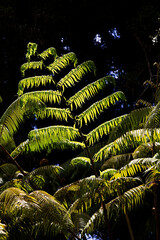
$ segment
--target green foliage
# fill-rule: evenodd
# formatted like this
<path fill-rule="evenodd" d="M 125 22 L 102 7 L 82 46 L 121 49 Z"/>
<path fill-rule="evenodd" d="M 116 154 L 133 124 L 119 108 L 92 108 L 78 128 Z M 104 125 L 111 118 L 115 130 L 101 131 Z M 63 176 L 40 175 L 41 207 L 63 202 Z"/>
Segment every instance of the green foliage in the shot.
<path fill-rule="evenodd" d="M 7 226 L 4 224 L 0 223 L 0 239 L 3 240 L 8 240 L 9 239 L 9 235 L 6 229 Z"/>
<path fill-rule="evenodd" d="M 80 65 L 79 65 L 74 69 L 69 72 L 66 76 L 59 81 L 57 85 L 58 89 L 62 90 L 63 93 L 66 88 L 74 86 L 77 82 L 81 81 L 86 74 L 90 72 L 95 74 L 96 68 L 94 62 L 90 60 L 85 62 Z"/>
<path fill-rule="evenodd" d="M 106 77 L 104 77 L 94 82 L 89 84 L 79 91 L 74 95 L 67 100 L 67 103 L 70 107 L 71 111 L 73 111 L 73 109 L 81 108 L 85 101 L 90 99 L 100 92 L 101 91 L 105 89 L 107 85 L 107 84 L 105 83 L 110 82 L 114 84 L 114 78 L 113 78 L 110 76 Z"/>
<path fill-rule="evenodd" d="M 27 44 L 27 49 L 26 58 L 28 61 L 29 62 L 32 56 L 35 56 L 37 52 L 37 49 L 38 45 L 36 43 L 30 42 Z"/>
<path fill-rule="evenodd" d="M 24 63 L 21 67 L 21 71 L 23 78 L 25 76 L 25 72 L 30 69 L 35 69 L 33 70 L 38 69 L 42 70 L 43 65 L 43 61 L 33 61 L 35 62 L 30 62 Z"/>
<path fill-rule="evenodd" d="M 48 66 L 47 67 L 48 70 L 52 72 L 53 76 L 54 75 L 60 72 L 63 69 L 68 67 L 66 66 L 70 66 L 70 64 L 73 64 L 74 68 L 77 64 L 77 60 L 78 61 L 76 56 L 75 53 L 71 53 L 73 52 L 69 53 L 68 53 L 62 56 L 63 57 L 58 57 L 53 63 Z"/>
<path fill-rule="evenodd" d="M 50 165 L 42 166 L 28 172 L 23 171 L 12 164 L 7 163 L 0 166 L 0 209 L 2 222 L 7 223 L 6 232 L 10 238 L 15 230 L 14 239 L 19 235 L 19 239 L 39 239 L 42 235 L 52 239 L 62 235 L 67 238 L 80 232 L 83 237 L 85 233 L 92 233 L 101 226 L 111 224 L 112 232 L 120 220 L 130 218 L 134 212 L 142 211 L 142 205 L 146 210 L 146 204 L 150 209 L 154 200 L 154 190 L 155 182 L 159 187 L 159 159 L 155 159 L 159 151 L 159 130 L 159 103 L 155 106 L 136 109 L 130 113 L 112 118 L 108 115 L 107 120 L 99 124 L 97 119 L 101 118 L 102 114 L 111 107 L 126 101 L 124 93 L 120 91 L 108 94 L 107 87 L 116 85 L 113 77 L 107 75 L 95 81 L 96 69 L 94 62 L 90 60 L 77 65 L 78 60 L 73 52 L 58 57 L 55 48 L 49 48 L 41 53 L 37 52 L 37 44 L 29 43 L 27 50 L 27 63 L 23 64 L 21 68 L 23 77 L 29 70 L 38 69 L 41 74 L 37 76 L 22 79 L 18 86 L 18 99 L 13 102 L 0 119 L 0 128 L 1 132 L 0 145 L 2 149 L 11 143 L 13 151 L 6 154 L 15 164 L 15 158 L 26 166 L 26 159 L 35 160 L 34 158 L 38 153 L 48 155 L 51 159 L 55 154 L 58 161 L 63 162 L 60 166 Z M 28 132 L 28 138 L 15 147 L 14 137 L 18 130 L 20 124 L 30 116 L 34 117 L 38 127 Z M 59 157 L 64 151 L 63 161 Z M 51 90 L 39 90 L 44 87 Z M 128 227 L 131 228 L 129 221 L 127 220 Z M 44 127 L 42 123 L 50 125 Z M 47 63 L 53 59 L 53 63 Z"/>
<path fill-rule="evenodd" d="M 54 83 L 53 78 L 50 76 L 34 76 L 36 77 L 31 77 L 23 79 L 19 82 L 18 87 L 18 96 L 21 96 L 24 92 L 25 88 L 26 88 L 39 87 L 40 85 L 45 86 L 48 84 Z"/>
<path fill-rule="evenodd" d="M 45 60 L 51 56 L 53 56 L 54 59 L 56 59 L 57 55 L 56 49 L 52 47 L 51 47 L 47 49 L 40 54 L 38 55 L 41 59 Z"/>

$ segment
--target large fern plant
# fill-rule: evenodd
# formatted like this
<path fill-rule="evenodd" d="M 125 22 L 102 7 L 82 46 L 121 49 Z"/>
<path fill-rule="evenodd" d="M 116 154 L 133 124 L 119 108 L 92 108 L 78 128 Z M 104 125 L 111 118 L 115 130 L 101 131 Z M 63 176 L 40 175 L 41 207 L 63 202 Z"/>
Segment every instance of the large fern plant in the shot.
<path fill-rule="evenodd" d="M 104 135 L 108 135 L 110 131 L 122 121 L 123 116 L 112 120 L 108 117 L 109 121 L 105 122 L 98 126 L 98 120 L 103 112 L 112 106 L 117 104 L 118 101 L 124 101 L 125 99 L 123 92 L 119 91 L 105 96 L 104 92 L 109 84 L 115 84 L 114 79 L 110 76 L 105 76 L 95 81 L 96 68 L 94 62 L 90 60 L 77 65 L 78 60 L 75 54 L 71 52 L 58 57 L 55 48 L 50 48 L 39 54 L 37 51 L 37 45 L 29 42 L 26 56 L 28 61 L 21 66 L 21 70 L 24 77 L 19 83 L 18 88 L 18 99 L 25 97 L 29 99 L 38 99 L 44 103 L 46 107 L 37 113 L 33 111 L 36 119 L 40 120 L 50 119 L 51 125 L 42 128 L 31 130 L 28 134 L 28 138 L 15 149 L 10 155 L 14 158 L 24 153 L 27 154 L 43 151 L 47 152 L 53 152 L 57 149 L 61 150 L 68 149 L 72 151 L 79 149 L 79 153 L 85 150 L 89 152 L 89 148 L 101 140 Z M 38 70 L 39 75 L 25 77 L 31 70 Z M 87 155 L 90 159 L 93 168 L 94 162 L 91 156 Z M 97 121 L 97 127 L 93 129 L 92 124 Z M 48 63 L 49 59 L 53 59 L 53 63 Z M 56 121 L 61 122 L 61 124 L 57 125 Z M 32 58 L 36 59 L 38 61 L 32 61 Z M 39 90 L 44 88 L 47 90 Z M 32 101 L 30 101 L 31 107 L 32 105 Z M 103 97 L 100 97 L 101 93 Z"/>
<path fill-rule="evenodd" d="M 114 229 L 124 218 L 129 230 L 130 238 L 134 240 L 134 231 L 132 218 L 134 213 L 138 214 L 139 210 L 151 211 L 152 207 L 155 206 L 155 215 L 158 216 L 157 209 L 157 200 L 154 196 L 158 194 L 159 174 L 159 161 L 156 157 L 152 158 L 159 150 L 159 104 L 153 107 L 146 107 L 132 111 L 131 113 L 113 118 L 108 115 L 105 121 L 100 121 L 105 112 L 109 113 L 109 108 L 126 99 L 122 91 L 105 95 L 109 84 L 115 84 L 113 78 L 108 76 L 95 80 L 96 69 L 93 61 L 87 61 L 78 65 L 78 61 L 75 53 L 69 53 L 58 57 L 55 48 L 50 48 L 39 54 L 35 43 L 28 43 L 26 56 L 27 61 L 21 68 L 23 77 L 18 86 L 18 98 L 1 118 L 1 147 L 14 164 L 7 163 L 0 166 L 0 177 L 1 182 L 0 195 L 1 226 L 0 239 L 7 239 L 10 234 L 15 238 L 21 235 L 20 239 L 29 238 L 40 239 L 58 237 L 72 237 L 76 239 L 86 238 L 86 234 L 93 232 L 101 226 L 107 225 L 107 232 L 112 240 Z M 14 163 L 20 161 L 26 156 L 32 158 L 32 154 L 59 154 L 67 150 L 71 153 L 67 156 L 63 155 L 63 164 L 59 166 L 52 165 L 42 166 L 30 172 L 26 172 Z M 18 130 L 19 124 L 29 116 L 31 112 L 34 117 L 36 128 L 28 132 L 28 138 L 17 146 L 13 145 L 14 134 Z M 52 123 L 37 129 L 38 123 L 42 124 Z M 12 148 L 7 147 L 12 140 Z M 3 223 L 7 223 L 6 229 Z M 15 235 L 12 234 L 16 229 Z"/>

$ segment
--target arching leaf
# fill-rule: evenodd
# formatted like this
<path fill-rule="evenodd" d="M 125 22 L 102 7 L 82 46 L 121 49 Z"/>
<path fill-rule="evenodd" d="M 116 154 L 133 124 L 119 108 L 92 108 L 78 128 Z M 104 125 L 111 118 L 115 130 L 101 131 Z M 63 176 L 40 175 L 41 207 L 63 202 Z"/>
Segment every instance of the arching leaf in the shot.
<path fill-rule="evenodd" d="M 37 91 L 26 93 L 21 97 L 26 98 L 26 100 L 32 98 L 37 98 L 46 103 L 48 102 L 52 103 L 56 103 L 60 104 L 62 100 L 62 95 L 59 91 L 46 90 L 42 91 Z"/>
<path fill-rule="evenodd" d="M 25 63 L 21 66 L 21 70 L 22 76 L 26 76 L 25 75 L 26 70 L 32 69 L 36 70 L 34 69 L 38 69 L 42 70 L 43 65 L 43 61 L 32 61 L 34 62 L 29 62 Z"/>
<path fill-rule="evenodd" d="M 32 110 L 34 109 L 35 113 L 43 109 L 44 109 L 45 105 L 42 103 L 40 99 L 35 96 L 35 97 L 26 94 L 20 97 L 11 104 L 4 113 L 1 118 L 0 121 L 1 128 L 0 137 L 0 139 L 4 131 L 6 137 L 10 135 L 11 133 L 11 136 L 16 132 L 18 128 L 20 123 L 23 121 L 24 117 L 24 115 L 30 114 L 34 115 L 33 114 Z M 7 130 L 9 131 L 9 134 L 8 133 L 7 135 Z"/>
<path fill-rule="evenodd" d="M 66 140 L 64 139 L 70 140 L 74 140 L 81 135 L 80 134 L 78 130 L 78 129 L 72 127 L 59 125 L 60 126 L 52 126 L 44 128 L 34 130 L 30 131 L 28 135 L 29 139 L 46 139 L 47 137 L 54 140 L 54 141 L 59 140 Z"/>
<path fill-rule="evenodd" d="M 146 107 L 144 108 L 136 109 L 132 111 L 128 114 L 126 116 L 123 120 L 111 133 L 109 138 L 109 142 L 113 141 L 117 138 L 118 138 L 124 134 L 129 131 L 134 130 L 141 128 L 143 128 L 148 116 L 152 110 L 154 108 L 152 107 Z"/>
<path fill-rule="evenodd" d="M 111 157 L 111 155 L 113 156 L 119 154 L 130 152 L 141 144 L 144 143 L 148 142 L 151 139 L 152 131 L 148 130 L 140 129 L 138 130 L 136 130 L 128 132 L 121 137 L 117 139 L 113 142 L 105 146 L 98 152 L 94 155 L 95 162 L 96 161 L 103 161 Z M 158 132 L 160 131 L 156 129 L 154 132 L 155 137 L 159 138 Z"/>
<path fill-rule="evenodd" d="M 70 71 L 67 75 L 58 82 L 57 87 L 61 89 L 64 93 L 64 91 L 66 88 L 74 86 L 76 83 L 77 82 L 81 81 L 84 76 L 88 73 L 90 73 L 90 72 L 94 74 L 96 70 L 95 65 L 93 61 L 87 61 L 79 65 L 74 69 Z"/>
<path fill-rule="evenodd" d="M 39 221 L 40 225 L 38 227 L 38 231 L 39 231 L 46 235 L 50 235 L 50 236 L 54 237 L 58 234 L 64 234 L 65 236 L 68 235 L 69 228 L 71 230 L 73 227 L 73 223 L 70 216 L 67 211 L 65 207 L 61 204 L 52 196 L 46 192 L 37 190 L 37 191 L 32 192 L 29 196 L 34 197 L 37 201 L 41 207 L 42 214 L 44 214 L 39 217 L 43 219 Z"/>
<path fill-rule="evenodd" d="M 8 240 L 9 238 L 9 234 L 7 230 L 6 231 L 7 225 L 0 223 L 0 240 Z"/>
<path fill-rule="evenodd" d="M 54 62 L 47 67 L 53 74 L 54 75 L 58 73 L 63 69 L 70 65 L 70 64 L 74 65 L 74 67 L 76 66 L 77 62 L 77 58 L 75 53 L 71 52 L 69 53 L 63 55 L 63 56 L 56 58 Z"/>
<path fill-rule="evenodd" d="M 138 209 L 138 208 L 145 199 L 145 197 L 147 190 L 145 186 L 144 185 L 140 185 L 140 186 L 133 188 L 124 193 L 122 196 L 119 196 L 115 198 L 106 204 L 105 205 L 106 210 L 107 214 L 107 217 L 110 221 L 112 218 L 115 222 L 119 217 L 121 217 L 127 213 L 125 212 L 130 212 L 134 209 Z M 104 219 L 104 212 L 102 207 L 100 207 L 98 211 L 97 211 L 93 214 L 88 222 L 84 228 L 82 232 L 82 236 L 84 236 L 85 233 L 91 233 L 95 231 L 100 225 L 105 224 Z"/>
<path fill-rule="evenodd" d="M 82 128 L 83 121 L 85 124 L 86 125 L 97 118 L 103 111 L 107 109 L 112 105 L 116 104 L 117 101 L 121 100 L 125 100 L 125 96 L 123 92 L 119 91 L 120 92 L 116 92 L 103 99 L 92 104 L 91 107 L 90 107 L 79 115 L 78 114 L 77 120 L 80 128 L 81 126 Z"/>
<path fill-rule="evenodd" d="M 108 159 L 107 160 L 102 166 L 101 169 L 104 170 L 108 168 L 113 168 L 118 169 L 129 163 L 133 157 L 132 158 L 132 153 L 127 153 L 125 154 L 117 155 L 112 157 Z"/>
<path fill-rule="evenodd" d="M 132 155 L 134 159 L 145 157 L 148 157 L 152 155 L 153 153 L 153 143 L 145 143 L 137 147 L 134 151 Z M 154 145 L 154 152 L 158 152 L 160 149 L 160 144 L 159 142 L 155 142 Z"/>
<path fill-rule="evenodd" d="M 71 112 L 74 108 L 76 109 L 82 106 L 85 102 L 93 97 L 97 94 L 102 90 L 106 88 L 107 86 L 107 82 L 110 82 L 112 80 L 114 83 L 114 78 L 110 76 L 106 76 L 90 84 L 89 84 L 75 94 L 74 96 L 70 97 L 68 101 L 67 102 L 71 109 Z"/>
<path fill-rule="evenodd" d="M 43 53 L 38 54 L 38 55 L 41 59 L 46 60 L 49 56 L 53 56 L 55 60 L 57 56 L 57 54 L 56 49 L 52 47 L 51 47 L 47 49 L 42 52 Z"/>
<path fill-rule="evenodd" d="M 152 109 L 152 110 L 149 115 L 145 124 L 145 128 L 158 128 L 160 125 L 160 102 L 153 108 Z"/>
<path fill-rule="evenodd" d="M 56 120 L 65 121 L 67 122 L 70 118 L 72 118 L 70 110 L 68 109 L 62 108 L 64 109 L 60 108 L 50 108 L 48 107 L 43 110 L 45 111 L 42 111 L 37 114 L 36 115 L 37 118 L 39 118 L 43 119 L 51 117 L 52 119 L 55 118 Z"/>
<path fill-rule="evenodd" d="M 127 115 L 123 115 L 123 116 L 118 117 L 104 123 L 98 126 L 98 127 L 94 129 L 86 135 L 86 139 L 89 145 L 90 146 L 94 144 L 100 140 L 104 135 L 108 135 L 117 125 L 121 124 L 121 123 L 126 116 Z"/>
<path fill-rule="evenodd" d="M 46 75 L 41 75 L 43 76 L 38 76 L 26 78 L 21 80 L 18 85 L 18 96 L 21 96 L 24 92 L 25 88 L 29 89 L 27 88 L 39 87 L 40 85 L 45 86 L 48 84 L 54 83 L 52 76 L 48 75 L 44 76 Z"/>

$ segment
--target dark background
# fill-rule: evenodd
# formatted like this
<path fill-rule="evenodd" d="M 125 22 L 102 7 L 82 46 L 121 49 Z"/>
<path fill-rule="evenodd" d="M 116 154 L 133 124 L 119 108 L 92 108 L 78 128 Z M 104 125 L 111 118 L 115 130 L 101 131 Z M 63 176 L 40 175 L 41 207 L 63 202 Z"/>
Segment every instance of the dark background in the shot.
<path fill-rule="evenodd" d="M 159 42 L 153 44 L 152 37 L 156 35 L 159 29 L 160 6 L 159 1 L 125 1 L 85 0 L 44 0 L 35 1 L 19 0 L 0 0 L 0 94 L 3 99 L 3 104 L 1 104 L 1 114 L 11 102 L 17 98 L 17 89 L 18 83 L 21 78 L 20 67 L 26 60 L 25 57 L 27 42 L 34 42 L 38 43 L 38 51 L 40 52 L 49 47 L 55 47 L 59 55 L 72 51 L 76 53 L 80 63 L 90 59 L 94 61 L 97 67 L 97 78 L 109 74 L 110 71 L 118 73 L 117 85 L 116 89 L 124 91 L 128 100 L 128 106 L 130 111 L 134 106 L 136 101 L 143 91 L 143 82 L 149 79 L 154 80 L 154 75 L 156 75 L 156 68 L 152 66 L 154 62 L 159 62 L 160 54 L 160 49 Z M 114 28 L 118 36 L 112 36 Z"/>

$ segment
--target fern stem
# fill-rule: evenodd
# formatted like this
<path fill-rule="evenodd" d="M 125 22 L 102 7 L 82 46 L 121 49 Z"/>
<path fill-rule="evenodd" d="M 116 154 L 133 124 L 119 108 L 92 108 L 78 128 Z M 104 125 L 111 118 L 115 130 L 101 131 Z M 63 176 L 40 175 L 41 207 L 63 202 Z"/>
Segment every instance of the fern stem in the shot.
<path fill-rule="evenodd" d="M 128 215 L 125 210 L 124 212 L 125 216 L 128 227 L 131 239 L 132 240 L 134 240 L 134 237 L 131 225 Z"/>
<path fill-rule="evenodd" d="M 0 147 L 2 150 L 9 158 L 13 163 L 14 164 L 16 165 L 19 170 L 24 176 L 27 175 L 20 166 L 17 162 L 9 153 L 0 143 Z"/>
<path fill-rule="evenodd" d="M 101 199 L 101 204 L 103 209 L 104 217 L 108 232 L 109 236 L 109 239 L 112 240 L 113 240 L 113 238 L 110 225 L 109 219 L 107 217 L 107 213 L 105 205 L 105 202 Z M 100 197 L 101 198 L 101 194 Z"/>

